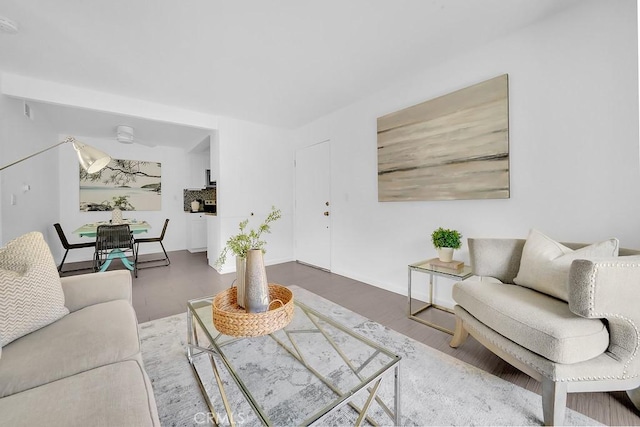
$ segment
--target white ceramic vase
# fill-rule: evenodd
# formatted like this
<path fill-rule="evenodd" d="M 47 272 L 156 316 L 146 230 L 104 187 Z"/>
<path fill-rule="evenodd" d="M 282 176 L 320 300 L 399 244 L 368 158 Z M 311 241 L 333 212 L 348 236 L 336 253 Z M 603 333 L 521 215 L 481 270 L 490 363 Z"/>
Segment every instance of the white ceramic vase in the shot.
<path fill-rule="evenodd" d="M 246 262 L 246 258 L 236 256 L 236 279 L 237 299 L 237 303 L 240 307 L 245 308 L 245 282 Z"/>
<path fill-rule="evenodd" d="M 246 261 L 245 286 L 245 309 L 249 312 L 256 313 L 268 311 L 269 301 L 269 295 L 268 284 L 262 251 L 259 249 L 252 249 L 247 252 Z"/>
<path fill-rule="evenodd" d="M 454 249 L 452 248 L 448 248 L 444 247 L 442 248 L 438 248 L 438 256 L 440 261 L 445 262 L 451 262 L 453 259 L 453 255 Z"/>
<path fill-rule="evenodd" d="M 123 222 L 123 220 L 122 211 L 117 207 L 112 210 L 112 224 L 122 224 Z"/>

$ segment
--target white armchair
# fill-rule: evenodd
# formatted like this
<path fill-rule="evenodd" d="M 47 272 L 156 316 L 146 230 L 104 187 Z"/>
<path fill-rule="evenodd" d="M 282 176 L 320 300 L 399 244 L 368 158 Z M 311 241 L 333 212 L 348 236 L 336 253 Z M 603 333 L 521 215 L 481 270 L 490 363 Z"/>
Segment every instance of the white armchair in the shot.
<path fill-rule="evenodd" d="M 625 256 L 572 261 L 569 274 L 568 303 L 531 289 L 512 284 L 518 272 L 525 239 L 469 239 L 471 265 L 475 275 L 495 278 L 499 280 L 467 281 L 455 284 L 453 294 L 455 302 L 456 330 L 450 346 L 459 347 L 469 334 L 501 358 L 542 383 L 542 399 L 545 425 L 561 425 L 564 421 L 567 392 L 626 391 L 634 404 L 640 410 L 640 260 L 639 251 L 621 249 L 620 254 Z M 564 243 L 567 247 L 578 248 L 586 245 Z"/>

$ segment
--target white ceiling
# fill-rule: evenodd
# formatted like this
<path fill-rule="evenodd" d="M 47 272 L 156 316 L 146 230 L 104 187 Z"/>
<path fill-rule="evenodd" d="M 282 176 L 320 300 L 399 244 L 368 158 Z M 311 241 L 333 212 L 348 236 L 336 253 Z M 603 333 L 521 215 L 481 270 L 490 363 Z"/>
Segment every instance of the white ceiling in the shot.
<path fill-rule="evenodd" d="M 0 15 L 19 22 L 20 32 L 14 35 L 0 34 L 0 70 L 203 112 L 278 126 L 297 127 L 361 99 L 391 83 L 463 51 L 472 49 L 574 5 L 577 0 L 195 0 L 0 0 Z M 82 123 L 91 122 L 89 112 Z"/>
<path fill-rule="evenodd" d="M 208 130 L 163 122 L 105 112 L 65 106 L 28 101 L 34 116 L 34 120 L 45 120 L 60 134 L 78 137 L 90 137 L 116 140 L 116 130 L 119 125 L 131 126 L 134 130 L 134 143 L 150 146 L 169 146 L 183 148 L 195 151 L 203 148 L 198 145 L 212 132 Z"/>

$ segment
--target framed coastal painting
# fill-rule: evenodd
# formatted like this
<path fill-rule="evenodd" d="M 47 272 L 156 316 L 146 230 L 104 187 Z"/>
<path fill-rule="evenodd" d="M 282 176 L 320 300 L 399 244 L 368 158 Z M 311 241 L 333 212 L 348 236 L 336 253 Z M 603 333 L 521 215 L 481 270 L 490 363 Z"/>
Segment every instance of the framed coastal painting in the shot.
<path fill-rule="evenodd" d="M 79 199 L 80 205 L 80 211 L 110 211 L 119 206 L 120 210 L 135 211 L 152 211 L 161 210 L 161 163 L 133 160 L 113 159 L 108 165 L 98 173 L 90 174 L 80 167 L 79 171 L 80 195 Z"/>
<path fill-rule="evenodd" d="M 479 199 L 504 199 L 510 197 L 508 76 L 506 74 L 384 116 L 377 118 L 378 187 L 378 201 L 413 201 Z"/>

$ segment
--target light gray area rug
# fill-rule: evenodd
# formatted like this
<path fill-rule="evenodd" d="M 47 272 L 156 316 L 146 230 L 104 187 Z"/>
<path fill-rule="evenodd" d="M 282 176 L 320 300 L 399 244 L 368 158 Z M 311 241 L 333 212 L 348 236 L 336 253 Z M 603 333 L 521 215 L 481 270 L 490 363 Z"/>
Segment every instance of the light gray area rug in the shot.
<path fill-rule="evenodd" d="M 402 425 L 542 425 L 541 396 L 517 386 L 378 324 L 297 286 L 293 286 L 294 298 L 402 356 L 400 372 Z M 216 415 L 211 415 L 186 358 L 186 313 L 144 323 L 139 326 L 144 363 L 152 382 L 162 426 L 190 426 L 207 425 L 207 418 L 216 417 L 224 426 L 228 424 L 212 374 L 205 378 L 206 387 L 214 401 Z M 259 425 L 257 419 L 228 374 L 222 370 L 221 375 L 226 387 L 237 426 Z M 346 425 L 353 422 L 358 414 L 346 406 L 325 422 L 326 425 Z M 571 410 L 567 410 L 566 425 L 599 425 L 595 420 Z M 374 403 L 371 410 L 374 419 L 383 425 L 393 424 Z M 264 378 L 262 394 L 282 394 L 287 390 L 272 390 L 273 378 Z M 282 413 L 302 411 L 293 393 Z M 390 403 L 393 381 L 386 380 L 387 390 L 382 389 L 379 394 Z M 198 370 L 204 374 L 211 371 L 207 358 L 201 356 Z M 294 425 L 296 417 L 280 418 L 279 425 Z M 294 371 L 282 374 L 294 379 L 298 386 L 303 383 Z M 315 391 L 308 385 L 298 393 L 309 393 Z"/>

